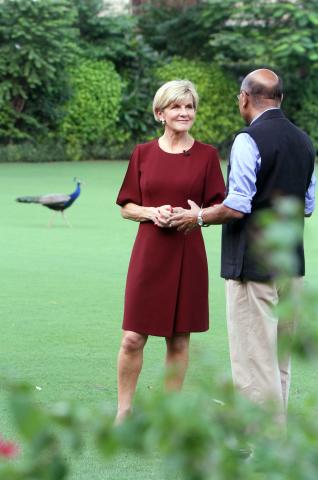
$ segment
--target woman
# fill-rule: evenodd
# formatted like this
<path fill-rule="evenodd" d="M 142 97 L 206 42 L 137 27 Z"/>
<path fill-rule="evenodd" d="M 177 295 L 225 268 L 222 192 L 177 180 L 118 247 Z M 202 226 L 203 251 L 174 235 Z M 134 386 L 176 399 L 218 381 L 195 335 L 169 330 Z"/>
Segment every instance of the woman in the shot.
<path fill-rule="evenodd" d="M 170 372 L 166 379 L 166 387 L 170 390 L 181 389 L 187 368 L 190 333 L 208 330 L 208 273 L 205 249 L 200 227 L 195 229 L 187 235 L 177 231 L 171 223 L 171 214 L 179 207 L 188 208 L 187 199 L 191 198 L 203 208 L 223 201 L 225 189 L 217 153 L 213 147 L 194 140 L 189 131 L 194 122 L 198 105 L 198 95 L 192 83 L 186 80 L 174 80 L 161 86 L 154 97 L 153 106 L 154 117 L 164 125 L 164 133 L 160 138 L 137 146 L 133 152 L 125 178 L 117 199 L 123 217 L 140 223 L 129 266 L 126 288 L 123 328 L 123 336 L 118 359 L 118 409 L 116 421 L 120 422 L 130 413 L 132 401 L 143 360 L 143 349 L 149 335 L 165 337 L 167 349 L 166 364 Z"/>

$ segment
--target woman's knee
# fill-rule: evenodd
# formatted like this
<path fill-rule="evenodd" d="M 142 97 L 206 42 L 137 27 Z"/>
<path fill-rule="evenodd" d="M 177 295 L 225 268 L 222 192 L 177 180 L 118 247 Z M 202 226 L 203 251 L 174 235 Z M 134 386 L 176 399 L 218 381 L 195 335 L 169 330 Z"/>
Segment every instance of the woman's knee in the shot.
<path fill-rule="evenodd" d="M 189 334 L 185 334 L 183 335 L 176 335 L 168 339 L 169 338 L 166 339 L 167 345 L 168 350 L 172 352 L 177 354 L 181 354 L 187 351 L 189 346 L 189 342 L 190 336 Z"/>
<path fill-rule="evenodd" d="M 121 346 L 122 350 L 126 353 L 135 353 L 143 349 L 144 346 L 147 340 L 147 336 L 145 335 L 139 334 L 135 332 L 131 332 L 125 331 L 122 339 Z"/>

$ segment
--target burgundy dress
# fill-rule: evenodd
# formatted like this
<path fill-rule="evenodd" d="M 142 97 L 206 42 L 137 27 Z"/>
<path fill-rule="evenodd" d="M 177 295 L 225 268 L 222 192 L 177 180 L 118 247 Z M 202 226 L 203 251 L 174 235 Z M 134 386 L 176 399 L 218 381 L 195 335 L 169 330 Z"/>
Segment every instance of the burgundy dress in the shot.
<path fill-rule="evenodd" d="M 201 229 L 198 228 L 186 235 L 173 228 L 160 228 L 150 221 L 140 223 L 130 261 L 126 285 L 123 329 L 150 335 L 169 337 L 176 333 L 207 331 L 209 324 L 208 299 L 208 272 L 206 254 Z M 143 206 L 156 207 L 167 204 L 176 207 L 190 208 L 186 200 L 191 199 L 201 206 L 206 207 L 223 201 L 225 190 L 224 182 L 216 149 L 208 145 L 196 141 L 187 153 L 175 154 L 163 152 L 156 139 L 148 143 L 137 145 L 131 157 L 127 172 L 117 199 L 117 204 L 122 206 L 130 202 Z"/>

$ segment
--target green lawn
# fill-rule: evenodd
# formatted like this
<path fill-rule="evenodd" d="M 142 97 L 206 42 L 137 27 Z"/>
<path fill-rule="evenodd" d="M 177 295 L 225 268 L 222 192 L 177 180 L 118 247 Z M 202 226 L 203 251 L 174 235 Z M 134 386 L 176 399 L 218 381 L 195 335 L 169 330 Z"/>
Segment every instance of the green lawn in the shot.
<path fill-rule="evenodd" d="M 66 399 L 74 399 L 85 405 L 95 405 L 105 402 L 116 410 L 116 360 L 121 331 L 125 277 L 131 249 L 137 227 L 135 223 L 122 220 L 114 201 L 126 168 L 126 162 L 84 162 L 51 164 L 0 164 L 0 212 L 1 226 L 0 249 L 1 283 L 0 294 L 1 310 L 0 371 L 17 378 L 23 378 L 42 389 L 34 391 L 41 402 L 48 403 Z M 215 368 L 229 375 L 229 364 L 225 320 L 223 281 L 219 277 L 220 227 L 204 229 L 210 269 L 211 330 L 207 334 L 193 334 L 191 352 L 192 357 L 184 391 L 193 390 L 195 377 L 212 375 Z M 72 480 L 128 479 L 133 478 L 162 480 L 159 458 L 145 459 L 125 454 L 108 464 L 100 462 L 91 451 L 79 459 L 72 459 L 73 471 Z M 77 201 L 66 213 L 74 228 L 67 227 L 59 214 L 52 229 L 46 227 L 52 212 L 38 205 L 17 204 L 14 200 L 17 196 L 56 192 L 70 193 L 74 187 L 72 179 L 75 175 L 85 181 L 82 194 Z M 163 339 L 151 338 L 146 348 L 144 367 L 138 389 L 145 392 L 157 388 L 162 372 L 164 345 Z M 307 395 L 317 390 L 318 369 L 295 362 L 291 403 L 300 406 Z M 315 235 L 318 231 L 318 215 L 306 221 L 307 283 L 318 284 L 318 246 Z M 14 435 L 4 394 L 0 399 L 1 417 L 0 431 L 9 437 Z"/>

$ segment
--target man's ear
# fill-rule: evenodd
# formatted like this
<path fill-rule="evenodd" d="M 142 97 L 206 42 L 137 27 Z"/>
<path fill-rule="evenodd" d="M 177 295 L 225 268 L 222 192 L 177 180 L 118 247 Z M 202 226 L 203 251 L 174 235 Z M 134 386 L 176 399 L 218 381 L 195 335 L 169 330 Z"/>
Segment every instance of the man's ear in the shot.
<path fill-rule="evenodd" d="M 244 95 L 243 99 L 242 100 L 242 105 L 245 109 L 248 105 L 249 99 L 247 95 Z"/>

